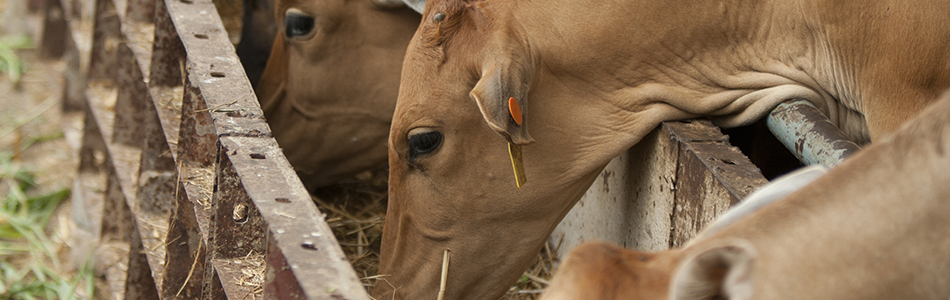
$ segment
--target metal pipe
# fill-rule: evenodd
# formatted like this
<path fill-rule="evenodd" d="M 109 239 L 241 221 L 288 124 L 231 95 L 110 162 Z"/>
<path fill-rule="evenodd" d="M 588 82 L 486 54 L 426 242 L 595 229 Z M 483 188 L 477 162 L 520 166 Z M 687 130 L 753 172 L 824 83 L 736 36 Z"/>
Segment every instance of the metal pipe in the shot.
<path fill-rule="evenodd" d="M 806 100 L 794 99 L 782 103 L 770 112 L 766 121 L 769 129 L 784 146 L 788 149 L 803 163 L 809 165 L 820 164 L 826 167 L 831 168 L 841 163 L 845 158 L 858 151 L 860 147 L 852 141 L 812 104 Z"/>

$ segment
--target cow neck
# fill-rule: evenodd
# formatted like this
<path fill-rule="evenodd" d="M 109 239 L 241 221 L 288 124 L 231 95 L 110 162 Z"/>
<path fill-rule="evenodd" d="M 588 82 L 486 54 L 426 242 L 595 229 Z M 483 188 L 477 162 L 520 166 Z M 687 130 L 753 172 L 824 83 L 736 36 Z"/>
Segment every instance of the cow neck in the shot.
<path fill-rule="evenodd" d="M 606 1 L 594 6 L 586 2 L 564 1 L 557 2 L 516 2 L 515 17 L 525 27 L 532 49 L 546 72 L 533 90 L 551 89 L 566 90 L 572 101 L 603 102 L 604 111 L 595 114 L 610 126 L 621 126 L 622 120 L 638 120 L 623 127 L 632 128 L 647 119 L 651 123 L 667 120 L 709 116 L 720 126 L 731 127 L 748 124 L 763 116 L 778 104 L 791 98 L 807 99 L 838 123 L 840 116 L 849 116 L 844 110 L 861 111 L 853 96 L 853 76 L 842 71 L 850 69 L 835 61 L 839 55 L 827 44 L 824 34 L 804 19 L 801 4 L 788 1 L 760 1 L 756 3 L 696 3 L 692 1 Z M 839 106 L 839 97 L 846 100 Z M 636 140 L 643 135 L 635 132 Z"/>

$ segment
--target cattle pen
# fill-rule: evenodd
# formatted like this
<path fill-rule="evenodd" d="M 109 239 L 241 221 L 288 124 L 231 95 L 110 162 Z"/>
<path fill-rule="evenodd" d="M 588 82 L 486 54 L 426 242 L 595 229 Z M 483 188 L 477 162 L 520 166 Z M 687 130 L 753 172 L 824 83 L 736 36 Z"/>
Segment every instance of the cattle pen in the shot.
<path fill-rule="evenodd" d="M 356 273 L 348 263 L 337 240 L 273 138 L 262 111 L 213 3 L 208 0 L 46 0 L 44 28 L 40 48 L 49 56 L 63 58 L 67 63 L 62 101 L 64 111 L 81 111 L 85 119 L 78 174 L 73 189 L 74 216 L 79 246 L 93 250 L 107 246 L 122 254 L 123 267 L 107 274 L 123 284 L 121 295 L 124 299 L 370 299 Z M 639 144 L 610 163 L 575 209 L 553 235 L 567 247 L 595 236 L 642 250 L 660 250 L 681 245 L 721 212 L 768 181 L 760 172 L 709 120 L 664 122 Z M 821 148 L 798 138 L 816 138 L 793 130 L 786 133 L 797 153 Z M 844 156 L 857 147 L 834 145 L 835 155 Z M 773 114 L 777 128 L 788 128 L 784 117 Z M 808 111 L 800 106 L 789 106 L 781 112 Z M 616 213 L 618 218 L 593 218 Z"/>

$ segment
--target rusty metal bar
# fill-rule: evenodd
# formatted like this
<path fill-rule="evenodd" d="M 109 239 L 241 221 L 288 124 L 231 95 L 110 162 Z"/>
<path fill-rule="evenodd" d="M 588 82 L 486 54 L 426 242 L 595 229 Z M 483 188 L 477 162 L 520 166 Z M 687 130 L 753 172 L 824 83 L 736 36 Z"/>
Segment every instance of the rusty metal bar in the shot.
<path fill-rule="evenodd" d="M 178 162 L 195 167 L 214 167 L 216 184 L 206 229 L 201 229 L 204 217 L 199 214 L 197 221 L 208 249 L 204 271 L 215 270 L 203 276 L 202 299 L 216 298 L 225 295 L 231 299 L 239 299 L 260 293 L 287 298 L 326 299 L 341 297 L 348 299 L 368 299 L 366 293 L 326 224 L 271 135 L 255 96 L 212 3 L 208 1 L 189 1 L 167 0 L 164 5 L 187 56 L 184 94 L 178 150 Z M 242 271 L 259 266 L 272 276 L 262 276 L 261 282 L 255 282 Z M 296 291 L 288 294 L 267 292 L 271 290 Z"/>
<path fill-rule="evenodd" d="M 771 132 L 803 163 L 808 165 L 819 164 L 831 168 L 841 163 L 845 158 L 858 151 L 860 147 L 853 142 L 813 105 L 806 100 L 796 99 L 780 103 L 767 117 L 767 125 Z"/>
<path fill-rule="evenodd" d="M 48 58 L 60 58 L 65 52 L 67 47 L 66 38 L 66 34 L 69 33 L 64 9 L 62 4 L 57 0 L 51 0 L 46 6 L 44 13 L 44 20 L 42 38 L 39 47 L 42 55 Z"/>
<path fill-rule="evenodd" d="M 173 0 L 94 0 L 95 15 L 83 16 L 80 1 L 56 0 L 45 9 L 50 30 L 66 30 L 60 37 L 51 33 L 43 43 L 54 57 L 61 48 L 67 62 L 64 107 L 87 111 L 80 172 L 74 195 L 80 249 L 116 263 L 107 276 L 113 298 L 126 299 L 309 299 L 369 299 L 324 220 L 270 134 L 270 130 L 211 1 Z"/>

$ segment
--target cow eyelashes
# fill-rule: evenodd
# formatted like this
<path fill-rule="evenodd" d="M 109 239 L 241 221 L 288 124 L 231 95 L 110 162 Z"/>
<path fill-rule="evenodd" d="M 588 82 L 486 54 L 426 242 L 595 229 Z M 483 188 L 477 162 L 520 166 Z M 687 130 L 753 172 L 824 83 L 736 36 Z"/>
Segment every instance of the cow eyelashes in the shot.
<path fill-rule="evenodd" d="M 309 16 L 294 12 L 289 11 L 286 15 L 284 21 L 285 33 L 288 38 L 291 38 L 309 35 L 314 27 L 314 18 Z"/>
<path fill-rule="evenodd" d="M 411 135 L 410 135 L 408 139 L 409 150 L 408 157 L 411 160 L 434 151 L 440 146 L 443 140 L 443 137 L 441 133 L 437 131 L 430 131 Z"/>

